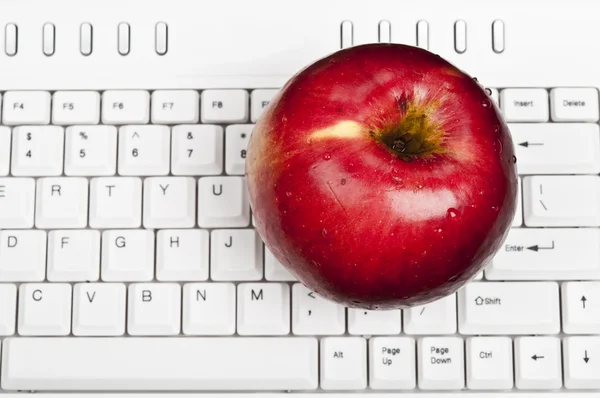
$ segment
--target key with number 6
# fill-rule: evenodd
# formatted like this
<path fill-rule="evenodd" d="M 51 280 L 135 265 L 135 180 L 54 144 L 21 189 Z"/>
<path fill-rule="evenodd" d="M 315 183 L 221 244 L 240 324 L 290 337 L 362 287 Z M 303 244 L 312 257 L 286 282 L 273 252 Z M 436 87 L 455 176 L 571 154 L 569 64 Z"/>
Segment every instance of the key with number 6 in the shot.
<path fill-rule="evenodd" d="M 170 132 L 169 127 L 158 125 L 140 125 L 136 126 L 125 126 L 120 128 L 119 133 L 119 156 L 118 160 L 119 164 L 118 169 L 120 175 L 138 175 L 142 176 L 153 175 L 165 175 L 169 173 L 169 164 Z"/>

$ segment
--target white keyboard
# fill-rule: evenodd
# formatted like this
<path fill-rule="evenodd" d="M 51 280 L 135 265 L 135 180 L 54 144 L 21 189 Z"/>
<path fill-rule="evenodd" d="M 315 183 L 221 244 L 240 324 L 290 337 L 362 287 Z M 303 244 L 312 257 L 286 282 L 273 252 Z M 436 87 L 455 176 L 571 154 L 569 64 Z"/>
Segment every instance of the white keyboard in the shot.
<path fill-rule="evenodd" d="M 0 396 L 11 398 L 27 391 L 56 397 L 76 392 L 130 396 L 179 392 L 186 396 L 263 393 L 352 394 L 372 397 L 400 393 L 407 397 L 461 396 L 596 397 L 600 391 L 600 152 L 599 101 L 600 7 L 584 0 L 552 4 L 506 0 L 490 5 L 474 0 L 371 0 L 280 2 L 273 0 L 200 2 L 111 0 L 90 4 L 74 0 L 34 1 L 0 1 Z M 378 41 L 401 42 L 430 49 L 477 77 L 500 107 L 513 134 L 520 177 L 518 210 L 506 242 L 482 274 L 455 294 L 430 304 L 402 311 L 368 311 L 348 309 L 323 299 L 296 281 L 276 260 L 255 232 L 244 180 L 245 145 L 262 110 L 290 76 L 307 64 L 343 47 Z"/>

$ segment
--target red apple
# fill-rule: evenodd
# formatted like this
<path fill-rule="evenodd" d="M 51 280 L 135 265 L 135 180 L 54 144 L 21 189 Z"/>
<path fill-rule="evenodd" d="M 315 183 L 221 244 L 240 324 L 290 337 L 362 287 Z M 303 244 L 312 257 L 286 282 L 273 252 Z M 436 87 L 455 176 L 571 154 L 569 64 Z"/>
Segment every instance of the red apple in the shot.
<path fill-rule="evenodd" d="M 517 178 L 513 141 L 498 109 L 481 85 L 472 77 L 437 55 L 422 49 L 398 44 L 371 44 L 345 49 L 317 61 L 299 72 L 287 82 L 267 108 L 252 133 L 247 151 L 246 176 L 249 198 L 258 232 L 275 257 L 303 284 L 325 298 L 350 307 L 370 309 L 404 308 L 433 301 L 454 292 L 477 274 L 496 253 L 509 230 L 516 208 Z"/>

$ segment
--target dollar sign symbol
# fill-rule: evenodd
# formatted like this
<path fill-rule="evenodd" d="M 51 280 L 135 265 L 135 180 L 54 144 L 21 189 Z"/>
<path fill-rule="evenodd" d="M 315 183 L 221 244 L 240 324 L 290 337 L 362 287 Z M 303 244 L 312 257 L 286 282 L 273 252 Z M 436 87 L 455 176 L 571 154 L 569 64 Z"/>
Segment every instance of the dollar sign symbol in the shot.
<path fill-rule="evenodd" d="M 32 139 L 32 136 L 31 138 L 32 134 L 31 133 L 27 133 L 27 139 L 28 141 Z"/>

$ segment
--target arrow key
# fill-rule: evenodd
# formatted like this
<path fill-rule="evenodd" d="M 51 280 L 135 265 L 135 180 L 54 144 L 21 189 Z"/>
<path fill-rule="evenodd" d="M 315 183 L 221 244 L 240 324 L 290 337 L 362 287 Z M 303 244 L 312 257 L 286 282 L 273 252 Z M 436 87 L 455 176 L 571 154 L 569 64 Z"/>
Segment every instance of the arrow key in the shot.
<path fill-rule="evenodd" d="M 520 337 L 515 339 L 515 383 L 517 388 L 522 389 L 559 389 L 562 385 L 561 349 L 560 344 L 560 340 L 556 337 L 545 336 L 541 337 Z"/>
<path fill-rule="evenodd" d="M 569 389 L 596 389 L 600 388 L 600 336 L 571 336 L 565 338 L 563 342 L 564 352 L 564 373 L 565 387 Z"/>
<path fill-rule="evenodd" d="M 568 334 L 600 334 L 600 282 L 595 281 L 591 282 L 569 282 L 563 283 L 561 288 L 562 314 L 563 331 Z"/>

